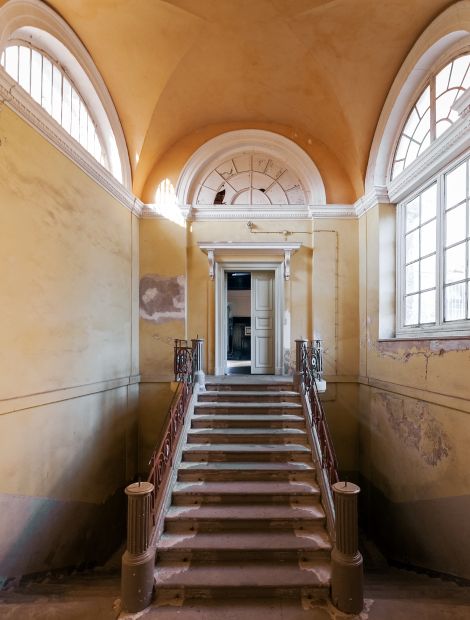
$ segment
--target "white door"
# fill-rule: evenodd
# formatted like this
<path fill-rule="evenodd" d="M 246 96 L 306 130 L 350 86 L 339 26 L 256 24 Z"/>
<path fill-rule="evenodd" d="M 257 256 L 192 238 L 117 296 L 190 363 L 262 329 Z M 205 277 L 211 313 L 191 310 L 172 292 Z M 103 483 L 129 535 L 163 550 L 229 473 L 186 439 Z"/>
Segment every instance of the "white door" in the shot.
<path fill-rule="evenodd" d="M 251 374 L 274 374 L 274 276 L 274 271 L 252 271 L 251 276 Z"/>

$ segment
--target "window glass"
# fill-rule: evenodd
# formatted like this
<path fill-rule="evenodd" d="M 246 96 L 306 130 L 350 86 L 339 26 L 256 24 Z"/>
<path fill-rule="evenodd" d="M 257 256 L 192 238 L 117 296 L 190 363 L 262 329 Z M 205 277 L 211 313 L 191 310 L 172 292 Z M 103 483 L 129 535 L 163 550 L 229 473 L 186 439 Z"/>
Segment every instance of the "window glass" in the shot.
<path fill-rule="evenodd" d="M 18 82 L 23 89 L 75 139 L 95 157 L 99 162 L 104 164 L 104 152 L 98 136 L 96 126 L 83 99 L 73 85 L 62 67 L 45 53 L 29 45 L 23 44 L 13 44 L 8 46 L 0 56 L 0 63 L 11 77 Z"/>

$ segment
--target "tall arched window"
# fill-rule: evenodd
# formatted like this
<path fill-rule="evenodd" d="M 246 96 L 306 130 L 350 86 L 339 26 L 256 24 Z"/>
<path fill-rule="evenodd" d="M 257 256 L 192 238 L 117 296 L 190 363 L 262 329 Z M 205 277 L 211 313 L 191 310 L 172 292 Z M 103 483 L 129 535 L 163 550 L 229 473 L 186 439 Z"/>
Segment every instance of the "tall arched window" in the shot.
<path fill-rule="evenodd" d="M 0 55 L 0 64 L 13 79 L 51 116 L 100 163 L 109 169 L 109 165 L 96 122 L 86 103 L 63 66 L 44 51 L 22 41 L 10 43 Z"/>
<path fill-rule="evenodd" d="M 470 52 L 454 58 L 436 73 L 431 75 L 427 84 L 415 102 L 408 116 L 400 135 L 394 157 L 391 174 L 392 180 L 414 161 L 435 139 L 440 137 L 458 118 L 457 112 L 452 107 L 458 97 L 470 86 Z"/>
<path fill-rule="evenodd" d="M 470 153 L 467 140 L 453 156 L 443 158 L 441 166 L 432 168 L 433 162 L 424 155 L 419 176 L 419 186 L 402 196 L 398 205 L 397 253 L 398 257 L 397 286 L 397 335 L 424 335 L 436 336 L 470 331 Z M 417 99 L 404 125 L 393 160 L 392 177 L 396 177 L 431 145 L 435 142 L 437 156 L 444 156 L 449 146 L 445 141 L 445 132 L 455 124 L 454 130 L 465 121 L 459 116 L 460 104 L 457 100 L 470 88 L 470 53 L 466 52 L 456 56 L 442 68 L 431 74 L 426 86 Z"/>

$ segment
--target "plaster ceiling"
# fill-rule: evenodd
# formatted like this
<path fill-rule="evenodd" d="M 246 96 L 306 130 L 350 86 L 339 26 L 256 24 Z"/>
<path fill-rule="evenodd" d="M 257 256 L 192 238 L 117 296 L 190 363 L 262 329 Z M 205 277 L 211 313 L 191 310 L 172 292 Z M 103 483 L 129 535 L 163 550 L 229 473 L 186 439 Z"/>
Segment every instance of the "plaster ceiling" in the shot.
<path fill-rule="evenodd" d="M 49 4 L 69 23 L 84 43 L 102 74 L 117 108 L 127 141 L 134 178 L 134 192 L 141 196 L 154 167 L 179 141 L 210 126 L 224 127 L 245 126 L 282 127 L 311 145 L 310 153 L 325 153 L 323 162 L 316 161 L 323 176 L 328 176 L 327 161 L 334 162 L 335 169 L 340 170 L 347 188 L 342 195 L 353 200 L 362 194 L 367 160 L 375 128 L 388 91 L 401 64 L 417 38 L 436 15 L 454 2 L 447 0 L 75 0 L 50 0 Z"/>

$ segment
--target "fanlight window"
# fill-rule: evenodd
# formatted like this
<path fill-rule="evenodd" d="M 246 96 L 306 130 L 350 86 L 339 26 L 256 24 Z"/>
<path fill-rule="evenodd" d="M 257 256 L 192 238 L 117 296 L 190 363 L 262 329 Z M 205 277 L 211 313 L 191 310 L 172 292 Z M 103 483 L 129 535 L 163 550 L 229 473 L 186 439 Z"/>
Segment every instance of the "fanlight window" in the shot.
<path fill-rule="evenodd" d="M 0 63 L 6 71 L 26 92 L 101 164 L 109 167 L 95 123 L 84 101 L 63 68 L 45 53 L 29 45 L 20 42 L 7 46 L 0 56 Z"/>
<path fill-rule="evenodd" d="M 307 203 L 303 186 L 297 175 L 282 162 L 261 153 L 241 153 L 220 164 L 206 176 L 199 190 L 197 197 L 197 205 L 215 205 L 219 204 L 230 205 L 299 205 Z"/>
<path fill-rule="evenodd" d="M 432 76 L 428 84 L 418 98 L 411 111 L 406 121 L 398 143 L 394 158 L 391 177 L 394 178 L 413 162 L 433 141 L 441 136 L 458 118 L 458 113 L 451 109 L 455 101 L 470 85 L 470 54 L 467 53 L 456 58 L 450 62 L 438 73 Z"/>

